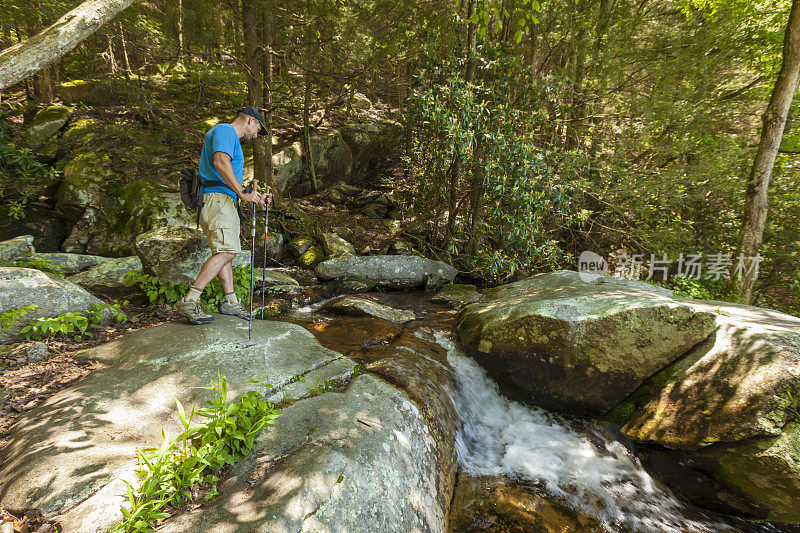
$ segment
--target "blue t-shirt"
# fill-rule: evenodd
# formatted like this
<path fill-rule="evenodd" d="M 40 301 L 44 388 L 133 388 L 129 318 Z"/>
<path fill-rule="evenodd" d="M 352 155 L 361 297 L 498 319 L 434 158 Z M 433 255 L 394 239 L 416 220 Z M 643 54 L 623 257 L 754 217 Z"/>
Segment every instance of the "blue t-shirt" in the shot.
<path fill-rule="evenodd" d="M 223 152 L 231 156 L 231 165 L 236 178 L 241 185 L 243 181 L 243 173 L 244 159 L 240 141 L 233 126 L 228 123 L 220 123 L 213 127 L 206 133 L 201 155 L 199 167 L 199 174 L 206 180 L 213 180 L 224 181 L 214 165 L 214 152 Z M 237 197 L 236 193 L 225 187 L 216 186 L 205 188 L 203 193 L 220 192 L 230 195 L 236 203 Z"/>

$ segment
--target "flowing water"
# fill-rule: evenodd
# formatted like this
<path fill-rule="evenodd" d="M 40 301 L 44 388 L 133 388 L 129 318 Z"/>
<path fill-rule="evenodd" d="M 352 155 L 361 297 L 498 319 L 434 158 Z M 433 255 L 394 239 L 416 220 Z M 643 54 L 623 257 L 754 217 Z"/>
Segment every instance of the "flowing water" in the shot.
<path fill-rule="evenodd" d="M 566 531 L 687 532 L 766 532 L 795 530 L 768 524 L 759 524 L 702 510 L 679 499 L 671 491 L 648 474 L 634 454 L 620 442 L 593 431 L 591 424 L 559 417 L 543 410 L 506 399 L 485 371 L 458 349 L 452 330 L 452 312 L 442 321 L 442 312 L 429 315 L 431 328 L 415 326 L 413 335 L 435 341 L 446 351 L 446 362 L 451 369 L 448 390 L 461 425 L 454 424 L 459 476 L 466 473 L 472 478 L 513 481 L 517 493 L 521 490 L 590 518 L 593 526 L 579 527 L 569 520 L 542 528 L 518 523 L 511 527 L 501 527 L 477 516 L 465 531 Z M 351 317 L 332 318 L 319 313 L 316 305 L 295 310 L 289 319 L 308 327 L 324 344 L 358 358 L 357 350 L 341 350 L 345 347 L 368 346 L 375 341 L 360 338 L 359 332 L 367 331 Z M 384 302 L 399 307 L 413 307 L 425 322 L 425 312 L 419 296 L 379 295 Z M 402 337 L 392 332 L 380 337 L 380 343 L 391 350 L 392 340 Z M 468 507 L 479 502 L 479 496 L 462 505 Z M 451 516 L 457 515 L 461 510 L 452 508 Z M 414 352 L 405 345 L 401 351 Z M 531 504 L 518 503 L 522 508 Z"/>

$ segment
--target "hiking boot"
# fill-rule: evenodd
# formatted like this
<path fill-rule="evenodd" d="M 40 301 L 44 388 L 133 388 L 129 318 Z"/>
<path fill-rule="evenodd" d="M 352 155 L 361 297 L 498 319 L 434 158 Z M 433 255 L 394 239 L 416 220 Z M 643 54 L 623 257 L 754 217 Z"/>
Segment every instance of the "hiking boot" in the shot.
<path fill-rule="evenodd" d="M 204 312 L 199 300 L 186 300 L 182 298 L 174 304 L 173 309 L 189 320 L 189 322 L 193 324 L 207 324 L 213 322 L 214 318 L 213 316 Z"/>
<path fill-rule="evenodd" d="M 248 310 L 244 309 L 239 301 L 231 303 L 226 300 L 221 304 L 219 308 L 219 313 L 227 315 L 236 316 L 245 320 L 250 320 L 251 316 Z"/>

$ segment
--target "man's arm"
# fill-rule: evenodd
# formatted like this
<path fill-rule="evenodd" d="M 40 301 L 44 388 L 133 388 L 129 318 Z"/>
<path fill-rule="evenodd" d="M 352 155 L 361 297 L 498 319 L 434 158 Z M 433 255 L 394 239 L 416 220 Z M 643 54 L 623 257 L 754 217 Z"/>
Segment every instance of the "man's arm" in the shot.
<path fill-rule="evenodd" d="M 220 176 L 227 185 L 241 198 L 246 201 L 257 203 L 263 206 L 265 205 L 265 199 L 263 195 L 254 190 L 250 193 L 246 193 L 241 185 L 236 178 L 231 163 L 231 158 L 229 154 L 218 150 L 214 155 L 213 163 Z"/>

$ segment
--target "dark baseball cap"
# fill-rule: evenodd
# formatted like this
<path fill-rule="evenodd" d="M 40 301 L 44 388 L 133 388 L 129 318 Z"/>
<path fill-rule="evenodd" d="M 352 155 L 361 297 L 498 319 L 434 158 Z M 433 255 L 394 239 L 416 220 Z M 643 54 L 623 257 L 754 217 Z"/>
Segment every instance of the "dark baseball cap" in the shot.
<path fill-rule="evenodd" d="M 263 118 L 260 112 L 253 107 L 249 106 L 245 106 L 236 110 L 236 114 L 243 113 L 251 116 L 257 119 L 261 126 L 261 130 L 259 131 L 259 135 L 265 135 L 269 132 L 267 131 Z"/>

